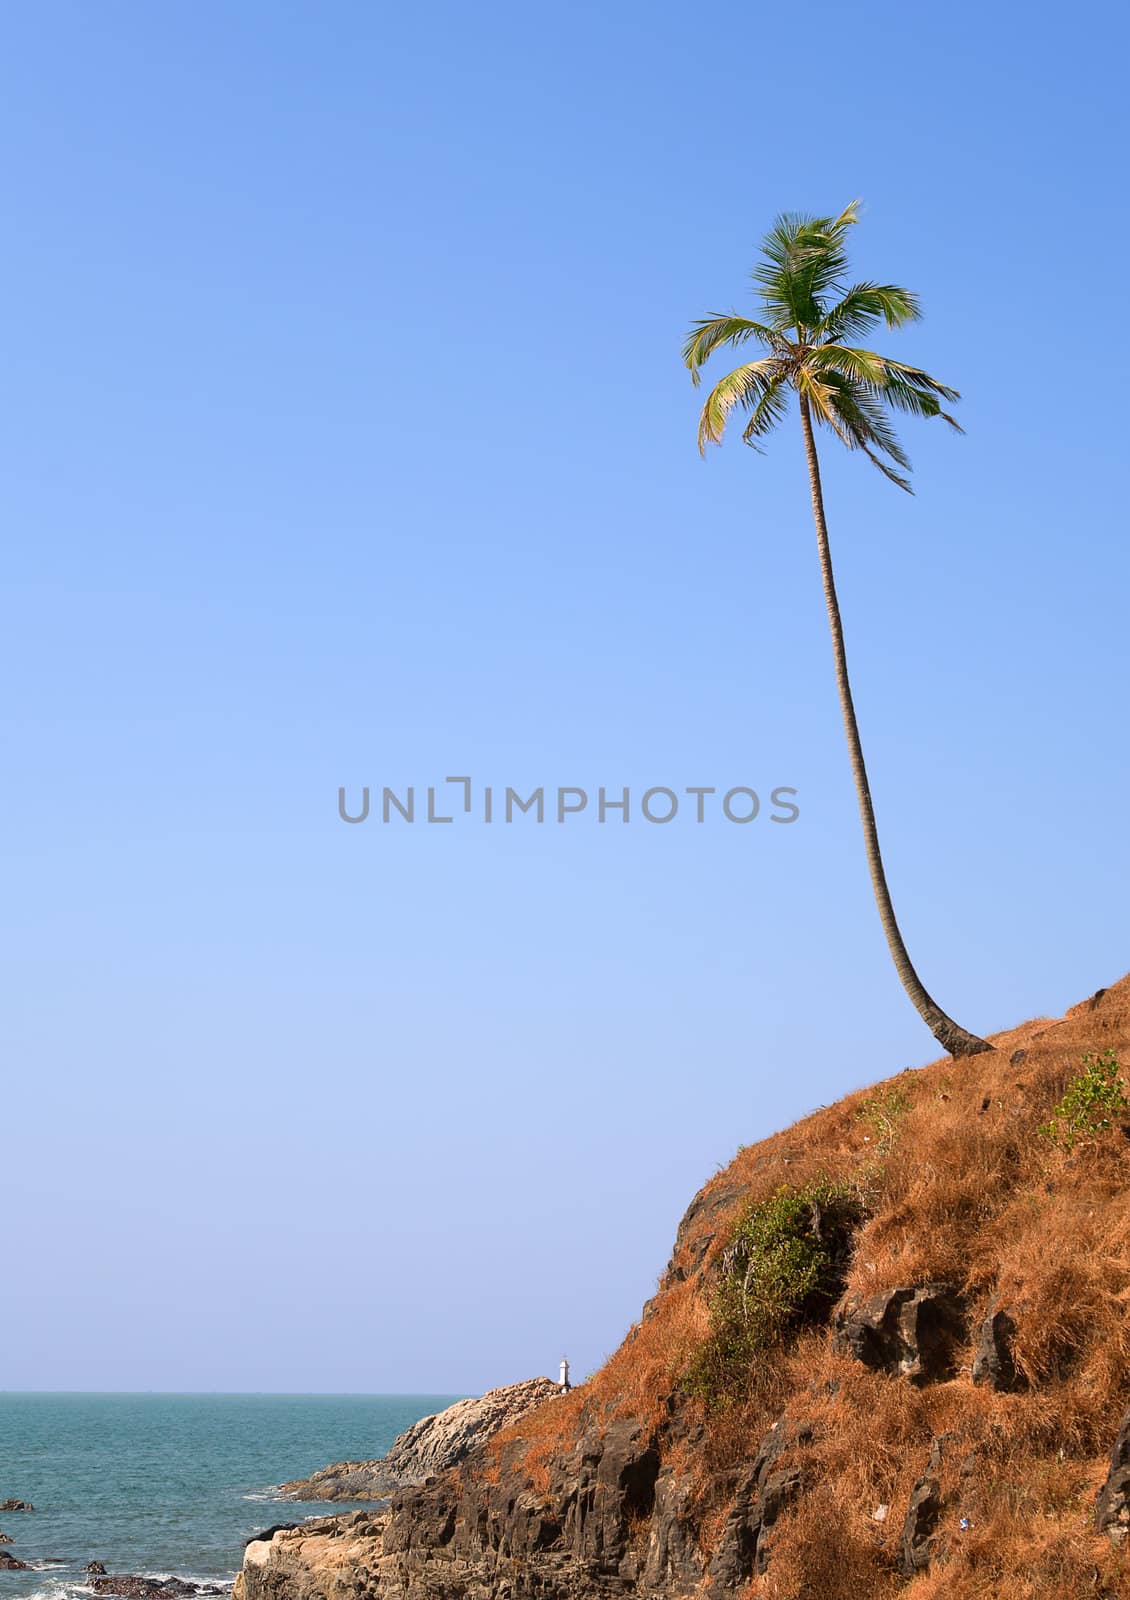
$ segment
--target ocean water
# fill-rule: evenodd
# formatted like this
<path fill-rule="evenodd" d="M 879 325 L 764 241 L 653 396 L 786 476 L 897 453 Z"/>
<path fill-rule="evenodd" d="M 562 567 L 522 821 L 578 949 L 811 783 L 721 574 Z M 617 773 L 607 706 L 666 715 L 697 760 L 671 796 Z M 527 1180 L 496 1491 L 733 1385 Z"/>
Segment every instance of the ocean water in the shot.
<path fill-rule="evenodd" d="M 459 1396 L 363 1396 L 28 1394 L 0 1394 L 0 1502 L 13 1496 L 34 1503 L 34 1513 L 0 1513 L 0 1529 L 15 1541 L 1 1548 L 34 1566 L 27 1572 L 0 1571 L 0 1600 L 73 1600 L 89 1595 L 83 1570 L 89 1561 L 101 1561 L 110 1573 L 169 1575 L 227 1585 L 236 1576 L 245 1540 L 272 1523 L 294 1521 L 346 1507 L 280 1501 L 276 1486 L 339 1459 L 372 1459 L 384 1453 L 400 1431 Z"/>

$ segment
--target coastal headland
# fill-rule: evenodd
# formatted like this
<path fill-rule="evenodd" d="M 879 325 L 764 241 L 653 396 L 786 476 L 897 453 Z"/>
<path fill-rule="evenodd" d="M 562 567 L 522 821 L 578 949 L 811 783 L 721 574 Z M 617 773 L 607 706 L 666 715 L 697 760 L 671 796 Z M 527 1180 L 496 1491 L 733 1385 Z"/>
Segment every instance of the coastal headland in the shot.
<path fill-rule="evenodd" d="M 387 1506 L 312 1520 L 248 1544 L 234 1600 L 585 1600 L 597 1596 L 741 1595 L 857 1600 L 991 1594 L 998 1600 L 1073 1600 L 1130 1593 L 1130 1116 L 1121 1064 L 1130 1065 L 1130 979 L 1122 979 L 1054 1020 L 1039 1019 L 991 1037 L 992 1051 L 957 1063 L 947 1058 L 860 1090 L 739 1153 L 690 1203 L 656 1293 L 606 1366 L 567 1395 L 548 1382 L 544 1398 L 467 1445 L 461 1459 L 392 1494 Z M 379 1462 L 319 1473 L 329 1497 L 364 1472 L 379 1489 Z"/>

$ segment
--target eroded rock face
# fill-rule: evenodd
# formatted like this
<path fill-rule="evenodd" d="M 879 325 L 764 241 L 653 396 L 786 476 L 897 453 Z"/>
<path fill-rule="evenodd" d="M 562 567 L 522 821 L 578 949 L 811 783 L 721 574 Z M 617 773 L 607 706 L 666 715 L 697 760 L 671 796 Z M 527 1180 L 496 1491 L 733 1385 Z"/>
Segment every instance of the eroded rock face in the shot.
<path fill-rule="evenodd" d="M 18 1571 L 28 1570 L 27 1564 L 3 1550 L 0 1550 L 0 1570 L 20 1570 Z"/>
<path fill-rule="evenodd" d="M 233 1600 L 358 1600 L 376 1592 L 382 1570 L 384 1514 L 361 1512 L 311 1521 L 290 1530 L 279 1530 L 268 1540 L 253 1541 L 245 1549 L 243 1567 L 234 1587 Z"/>
<path fill-rule="evenodd" d="M 514 1422 L 537 1405 L 558 1394 L 558 1385 L 548 1378 L 537 1378 L 490 1391 L 480 1398 L 464 1400 L 418 1422 L 399 1436 L 385 1457 L 363 1462 L 338 1462 L 315 1473 L 308 1479 L 290 1481 L 281 1488 L 292 1499 L 312 1501 L 384 1500 L 400 1488 L 419 1484 L 462 1461 L 496 1432 Z"/>
<path fill-rule="evenodd" d="M 1015 1321 L 1008 1311 L 998 1308 L 994 1304 L 982 1325 L 979 1341 L 972 1368 L 972 1381 L 976 1384 L 986 1385 L 999 1392 L 1012 1392 L 1027 1386 L 1022 1374 L 1017 1369 L 1012 1352 L 1012 1341 L 1017 1330 Z"/>
<path fill-rule="evenodd" d="M 944 1380 L 956 1373 L 957 1355 L 965 1335 L 965 1318 L 961 1295 L 950 1285 L 942 1283 L 897 1286 L 868 1298 L 850 1296 L 838 1306 L 834 1320 L 834 1345 L 874 1369 L 887 1371 L 918 1384 Z"/>
<path fill-rule="evenodd" d="M 931 1557 L 931 1543 L 936 1530 L 942 1506 L 939 1480 L 929 1472 L 914 1485 L 902 1531 L 899 1552 L 899 1570 L 905 1576 L 909 1577 L 928 1567 Z"/>
<path fill-rule="evenodd" d="M 0 1512 L 34 1512 L 34 1506 L 29 1502 L 16 1498 L 8 1498 L 0 1503 Z"/>
<path fill-rule="evenodd" d="M 350 1513 L 284 1528 L 248 1545 L 233 1600 L 481 1600 L 595 1600 L 599 1597 L 678 1597 L 703 1592 L 719 1597 L 737 1592 L 753 1575 L 764 1572 L 771 1555 L 769 1532 L 802 1487 L 802 1472 L 792 1453 L 812 1439 L 811 1428 L 782 1419 L 766 1436 L 734 1490 L 724 1531 L 708 1569 L 688 1480 L 669 1467 L 661 1471 L 660 1440 L 635 1421 L 588 1422 L 572 1448 L 552 1463 L 540 1489 L 527 1474 L 521 1440 L 505 1447 L 497 1463 L 476 1456 L 465 1467 L 396 1493 L 385 1511 Z M 690 1439 L 676 1414 L 663 1437 Z"/>
<path fill-rule="evenodd" d="M 671 1469 L 667 1468 L 660 1472 L 655 1485 L 653 1512 L 641 1577 L 643 1593 L 677 1596 L 689 1594 L 696 1589 L 704 1574 L 704 1563 L 698 1537 L 699 1530 L 688 1483 Z"/>
<path fill-rule="evenodd" d="M 546 1491 L 538 1492 L 504 1455 L 496 1481 L 488 1471 L 449 1472 L 396 1494 L 385 1513 L 362 1512 L 305 1523 L 247 1546 L 234 1600 L 360 1600 L 378 1595 L 384 1600 L 442 1600 L 461 1595 L 538 1596 L 540 1600 L 592 1600 L 592 1596 L 633 1593 L 647 1565 L 680 1571 L 688 1589 L 702 1572 L 686 1528 L 677 1526 L 682 1508 L 676 1497 L 665 1502 L 657 1519 L 659 1456 L 654 1439 L 634 1422 L 617 1422 L 585 1431 L 572 1451 L 554 1465 Z"/>
<path fill-rule="evenodd" d="M 1116 1544 L 1122 1544 L 1130 1530 L 1130 1409 L 1124 1414 L 1111 1454 L 1108 1476 L 1098 1496 L 1096 1504 L 1096 1524 L 1100 1532 L 1106 1532 Z"/>
<path fill-rule="evenodd" d="M 695 1196 L 680 1222 L 671 1259 L 660 1280 L 660 1292 L 699 1270 L 715 1236 L 714 1230 L 717 1220 L 733 1210 L 743 1191 L 740 1185 L 732 1181 L 709 1184 Z M 643 1320 L 647 1319 L 654 1311 L 659 1299 L 657 1294 L 643 1307 Z M 686 1257 L 686 1265 L 679 1264 L 679 1256 Z"/>
<path fill-rule="evenodd" d="M 737 1590 L 753 1576 L 765 1573 L 769 1559 L 768 1533 L 784 1508 L 802 1491 L 802 1473 L 797 1465 L 782 1466 L 782 1459 L 791 1448 L 811 1441 L 813 1431 L 807 1426 L 795 1427 L 784 1417 L 765 1436 L 748 1473 L 737 1489 L 709 1571 L 714 1594 L 727 1594 Z"/>

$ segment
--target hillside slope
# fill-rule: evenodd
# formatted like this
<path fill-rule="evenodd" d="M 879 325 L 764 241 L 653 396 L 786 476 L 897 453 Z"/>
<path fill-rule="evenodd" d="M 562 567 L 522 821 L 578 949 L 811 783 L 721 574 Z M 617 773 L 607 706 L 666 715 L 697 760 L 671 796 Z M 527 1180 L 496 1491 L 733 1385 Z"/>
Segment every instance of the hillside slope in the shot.
<path fill-rule="evenodd" d="M 890 1596 L 1060 1600 L 1130 1595 L 1130 1542 L 1120 1543 L 1130 1512 L 1130 1112 L 1113 1103 L 1108 1051 L 1130 1067 L 1130 978 L 1050 1021 L 1039 1020 L 994 1037 L 992 1053 L 906 1073 L 856 1094 L 741 1152 L 692 1201 L 657 1292 L 615 1355 L 583 1386 L 536 1408 L 457 1468 L 395 1497 L 387 1511 L 323 1519 L 249 1546 L 235 1600 L 411 1600 L 712 1594 L 859 1600 Z"/>

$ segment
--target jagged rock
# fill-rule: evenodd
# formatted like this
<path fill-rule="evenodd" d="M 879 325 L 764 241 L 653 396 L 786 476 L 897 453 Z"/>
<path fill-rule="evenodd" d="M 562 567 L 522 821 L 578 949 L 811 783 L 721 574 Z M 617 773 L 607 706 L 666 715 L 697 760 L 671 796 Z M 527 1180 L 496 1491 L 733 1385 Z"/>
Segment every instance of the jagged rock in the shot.
<path fill-rule="evenodd" d="M 534 1407 L 559 1394 L 559 1385 L 543 1377 L 495 1389 L 477 1399 L 462 1400 L 434 1415 L 423 1418 L 399 1436 L 385 1456 L 377 1460 L 335 1463 L 304 1479 L 282 1484 L 282 1492 L 292 1499 L 310 1501 L 386 1499 L 398 1489 L 423 1483 L 430 1477 L 459 1463 L 500 1429 L 516 1421 Z"/>
<path fill-rule="evenodd" d="M 775 1523 L 781 1511 L 801 1491 L 802 1479 L 798 1468 L 772 1474 L 765 1482 L 759 1497 L 760 1518 L 755 1561 L 755 1571 L 759 1574 L 764 1573 L 768 1564 L 768 1549 L 765 1534 Z"/>
<path fill-rule="evenodd" d="M 34 1506 L 29 1502 L 15 1498 L 8 1498 L 0 1503 L 0 1512 L 34 1512 Z"/>
<path fill-rule="evenodd" d="M 1108 1476 L 1098 1495 L 1096 1505 L 1096 1524 L 1099 1530 L 1107 1533 L 1115 1544 L 1122 1544 L 1130 1530 L 1130 1408 L 1124 1415 L 1111 1452 Z"/>
<path fill-rule="evenodd" d="M 939 1481 L 929 1474 L 918 1481 L 912 1492 L 901 1536 L 899 1556 L 899 1570 L 905 1576 L 911 1576 L 928 1566 L 931 1554 L 931 1540 L 936 1528 L 942 1505 Z"/>
<path fill-rule="evenodd" d="M 732 1179 L 728 1181 L 715 1180 L 697 1193 L 678 1225 L 674 1250 L 660 1281 L 661 1292 L 696 1272 L 702 1264 L 715 1236 L 713 1225 L 716 1220 L 731 1212 L 743 1193 L 741 1186 Z M 643 1312 L 644 1321 L 652 1314 L 658 1302 L 658 1294 L 646 1303 Z M 688 1258 L 685 1267 L 677 1261 L 681 1254 Z"/>
<path fill-rule="evenodd" d="M 956 1372 L 956 1354 L 965 1336 L 964 1308 L 958 1291 L 946 1283 L 898 1286 L 868 1298 L 849 1296 L 838 1306 L 834 1319 L 834 1345 L 870 1367 L 903 1376 L 920 1385 L 949 1378 Z"/>
<path fill-rule="evenodd" d="M 106 1567 L 99 1561 L 92 1561 L 84 1569 L 89 1576 L 101 1576 L 106 1575 Z"/>
<path fill-rule="evenodd" d="M 119 1596 L 126 1600 L 186 1600 L 186 1597 L 201 1595 L 218 1595 L 224 1592 L 218 1586 L 198 1584 L 175 1578 L 154 1578 L 132 1575 L 118 1575 L 100 1576 L 91 1576 L 89 1586 L 95 1594 Z"/>
<path fill-rule="evenodd" d="M 606 1575 L 617 1572 L 627 1553 L 631 1528 L 646 1521 L 653 1508 L 660 1461 L 653 1439 L 637 1424 L 629 1420 L 614 1422 L 605 1431 L 592 1426 L 582 1435 L 574 1455 L 558 1465 L 550 1481 L 551 1505 L 558 1509 L 561 1542 L 579 1564 Z"/>
<path fill-rule="evenodd" d="M 972 1380 L 975 1384 L 986 1385 L 1000 1392 L 1008 1392 L 1027 1387 L 1026 1380 L 1016 1367 L 1011 1347 L 1016 1331 L 1015 1319 L 1005 1310 L 997 1308 L 994 1302 L 983 1324 L 972 1368 Z"/>
<path fill-rule="evenodd" d="M 656 1482 L 652 1517 L 642 1576 L 643 1591 L 649 1594 L 659 1592 L 671 1595 L 691 1594 L 703 1578 L 704 1564 L 698 1541 L 698 1523 L 691 1510 L 691 1486 L 669 1468 L 661 1471 Z"/>
<path fill-rule="evenodd" d="M 252 1542 L 245 1548 L 243 1566 L 233 1591 L 233 1600 L 329 1600 L 363 1600 L 374 1592 L 378 1581 L 391 1564 L 384 1559 L 381 1539 L 384 1516 L 360 1514 L 363 1519 L 359 1526 L 354 1513 L 303 1523 L 290 1530 L 278 1530 L 271 1539 Z"/>
<path fill-rule="evenodd" d="M 374 1600 L 451 1600 L 462 1595 L 511 1597 L 536 1592 L 541 1600 L 582 1600 L 629 1593 L 653 1556 L 650 1541 L 645 1552 L 641 1534 L 656 1511 L 659 1453 L 651 1433 L 629 1420 L 587 1427 L 569 1454 L 555 1461 L 545 1493 L 532 1489 L 518 1450 L 503 1451 L 497 1472 L 453 1470 L 396 1493 L 383 1514 L 361 1512 L 302 1524 L 247 1545 L 233 1600 Z M 684 1561 L 688 1579 L 694 1572 L 689 1544 L 676 1559 L 675 1507 L 667 1502 L 668 1558 Z M 536 1591 L 515 1576 L 537 1567 Z"/>
<path fill-rule="evenodd" d="M 898 1569 L 905 1578 L 911 1578 L 929 1565 L 933 1554 L 933 1538 L 941 1511 L 941 1487 L 938 1477 L 941 1467 L 941 1439 L 936 1437 L 925 1472 L 911 1491 L 911 1503 L 906 1510 L 898 1554 Z"/>
<path fill-rule="evenodd" d="M 1 1530 L 0 1531 L 0 1546 L 13 1543 L 12 1537 Z"/>
<path fill-rule="evenodd" d="M 296 1523 L 273 1524 L 265 1530 L 254 1534 L 244 1542 L 244 1548 L 250 1544 L 262 1541 L 269 1541 L 276 1532 L 289 1531 L 300 1525 Z"/>
<path fill-rule="evenodd" d="M 747 1475 L 737 1490 L 709 1571 L 714 1591 L 720 1593 L 734 1592 L 753 1575 L 765 1573 L 769 1557 L 767 1534 L 784 1508 L 802 1488 L 802 1476 L 798 1467 L 781 1469 L 778 1464 L 781 1457 L 789 1448 L 810 1442 L 813 1430 L 807 1425 L 796 1427 L 781 1418 L 766 1435 Z"/>
<path fill-rule="evenodd" d="M 28 1564 L 11 1555 L 6 1551 L 0 1550 L 0 1570 L 19 1571 L 28 1570 Z"/>

